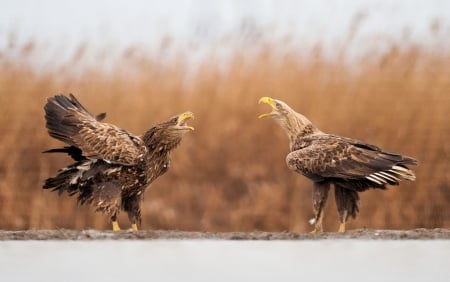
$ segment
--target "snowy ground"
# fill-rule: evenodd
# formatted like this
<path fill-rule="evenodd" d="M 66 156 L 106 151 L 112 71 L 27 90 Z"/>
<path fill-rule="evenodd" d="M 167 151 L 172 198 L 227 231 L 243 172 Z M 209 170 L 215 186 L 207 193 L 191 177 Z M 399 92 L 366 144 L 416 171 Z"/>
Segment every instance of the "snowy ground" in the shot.
<path fill-rule="evenodd" d="M 82 231 L 66 230 L 16 231 L 0 231 L 0 281 L 270 281 L 448 281 L 450 270 L 448 266 L 450 259 L 450 229 L 420 229 L 405 231 L 369 230 L 352 230 L 345 234 L 328 233 L 318 236 L 308 234 L 253 232 L 212 233 L 171 231 L 109 232 L 89 230 Z"/>

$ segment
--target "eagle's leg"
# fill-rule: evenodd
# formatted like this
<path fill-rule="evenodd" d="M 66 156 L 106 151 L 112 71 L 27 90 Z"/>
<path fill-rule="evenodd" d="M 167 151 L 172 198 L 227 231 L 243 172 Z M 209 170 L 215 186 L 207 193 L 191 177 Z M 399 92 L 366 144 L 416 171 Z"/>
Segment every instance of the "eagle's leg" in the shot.
<path fill-rule="evenodd" d="M 315 182 L 314 184 L 312 196 L 313 200 L 313 210 L 315 215 L 311 222 L 315 224 L 315 228 L 311 233 L 313 234 L 318 233 L 322 233 L 323 231 L 322 223 L 326 206 L 330 184 L 325 181 L 323 182 Z"/>
<path fill-rule="evenodd" d="M 346 230 L 345 226 L 349 216 L 355 218 L 359 210 L 359 196 L 356 191 L 344 188 L 337 184 L 335 184 L 335 196 L 336 204 L 339 215 L 340 224 L 339 227 L 338 232 L 345 232 Z"/>
<path fill-rule="evenodd" d="M 129 196 L 123 198 L 123 209 L 127 212 L 129 220 L 131 224 L 131 227 L 132 231 L 138 231 L 138 226 L 141 222 L 141 214 L 140 203 L 142 200 L 142 194 L 137 195 Z"/>
<path fill-rule="evenodd" d="M 344 210 L 343 212 L 339 214 L 340 223 L 339 227 L 338 232 L 341 233 L 345 232 L 346 230 L 345 226 L 348 214 L 347 210 Z"/>
<path fill-rule="evenodd" d="M 120 231 L 120 229 L 117 219 L 117 213 L 114 213 L 111 217 L 112 227 L 113 231 Z"/>
<path fill-rule="evenodd" d="M 121 186 L 119 182 L 113 181 L 103 181 L 100 179 L 92 185 L 90 189 L 84 192 L 86 198 L 93 203 L 97 211 L 101 211 L 105 213 L 110 216 L 113 231 L 119 231 L 120 229 L 117 219 L 120 212 L 121 202 Z M 83 193 L 79 196 L 79 201 L 84 199 L 80 197 Z"/>

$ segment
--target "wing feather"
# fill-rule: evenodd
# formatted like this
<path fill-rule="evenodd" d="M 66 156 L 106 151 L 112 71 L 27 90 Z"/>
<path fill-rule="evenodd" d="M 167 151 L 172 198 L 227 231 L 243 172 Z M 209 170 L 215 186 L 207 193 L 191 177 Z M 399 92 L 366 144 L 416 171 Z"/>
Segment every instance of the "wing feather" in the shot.
<path fill-rule="evenodd" d="M 335 178 L 339 178 L 351 180 L 366 179 L 380 185 L 397 183 L 398 177 L 394 176 L 388 171 L 397 166 L 403 167 L 406 171 L 411 172 L 403 165 L 410 164 L 417 164 L 414 159 L 393 153 L 385 152 L 375 146 L 367 144 L 357 140 L 331 135 L 324 134 L 322 135 L 309 137 L 309 141 L 304 143 L 309 145 L 289 153 L 286 159 L 289 168 L 310 177 L 314 179 Z M 379 173 L 384 171 L 384 174 Z"/>
<path fill-rule="evenodd" d="M 84 121 L 80 126 L 80 131 L 71 138 L 83 152 L 83 155 L 88 158 L 103 159 L 108 162 L 113 163 L 119 163 L 125 165 L 135 165 L 145 152 L 145 147 L 143 144 L 142 140 L 126 131 L 111 124 L 91 120 L 89 121 Z"/>
<path fill-rule="evenodd" d="M 136 164 L 146 151 L 146 149 L 141 139 L 114 125 L 107 123 L 101 122 L 105 115 L 101 114 L 97 116 L 90 114 L 72 94 L 68 97 L 62 95 L 58 95 L 48 99 L 47 103 L 44 108 L 46 112 L 46 125 L 51 136 L 64 142 L 72 146 L 78 147 L 82 152 L 82 156 L 93 159 L 102 159 L 110 163 L 116 163 L 124 165 L 132 165 Z"/>

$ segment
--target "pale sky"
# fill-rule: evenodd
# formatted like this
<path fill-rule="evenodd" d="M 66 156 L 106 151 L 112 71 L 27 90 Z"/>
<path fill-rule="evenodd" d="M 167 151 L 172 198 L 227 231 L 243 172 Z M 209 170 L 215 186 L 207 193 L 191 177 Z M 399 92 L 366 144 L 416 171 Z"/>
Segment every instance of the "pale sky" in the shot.
<path fill-rule="evenodd" d="M 143 45 L 151 52 L 160 45 L 161 39 L 168 36 L 182 48 L 192 48 L 193 42 L 196 49 L 221 48 L 226 49 L 228 44 L 247 40 L 251 48 L 253 40 L 262 38 L 274 41 L 281 41 L 288 35 L 292 44 L 308 52 L 317 42 L 321 44 L 325 53 L 331 54 L 350 37 L 352 26 L 357 26 L 351 39 L 350 53 L 363 53 L 370 49 L 383 49 L 394 43 L 407 44 L 414 43 L 426 46 L 439 44 L 449 49 L 450 44 L 450 0 L 366 0 L 330 1 L 326 0 L 306 1 L 284 0 L 169 0 L 161 1 L 155 0 L 101 1 L 81 0 L 74 1 L 54 0 L 16 0 L 12 1 L 0 0 L 0 50 L 5 50 L 12 38 L 18 46 L 30 41 L 37 42 L 49 54 L 47 60 L 54 58 L 64 58 L 73 52 L 83 42 L 87 43 L 90 51 L 101 50 L 108 46 L 113 46 L 118 50 L 135 45 Z M 430 32 L 433 22 L 437 23 L 437 32 Z"/>

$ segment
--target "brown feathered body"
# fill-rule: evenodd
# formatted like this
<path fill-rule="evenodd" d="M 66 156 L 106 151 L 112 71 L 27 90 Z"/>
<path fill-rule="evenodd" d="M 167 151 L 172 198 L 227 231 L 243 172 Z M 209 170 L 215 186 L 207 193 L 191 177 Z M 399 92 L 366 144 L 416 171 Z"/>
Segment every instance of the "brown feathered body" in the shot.
<path fill-rule="evenodd" d="M 119 128 L 114 125 L 102 122 L 104 114 L 94 117 L 81 105 L 73 95 L 69 97 L 59 95 L 48 99 L 44 109 L 49 135 L 70 145 L 60 149 L 53 149 L 45 152 L 57 152 L 66 153 L 74 159 L 74 163 L 60 170 L 56 176 L 46 180 L 43 188 L 55 190 L 60 194 L 66 192 L 70 195 L 77 194 L 79 204 L 92 204 L 97 211 L 101 211 L 109 215 L 113 223 L 117 224 L 117 216 L 121 210 L 127 211 L 132 227 L 141 222 L 141 204 L 145 190 L 154 180 L 166 172 L 170 166 L 170 152 L 180 144 L 183 134 L 192 128 L 185 125 L 185 120 L 194 116 L 189 112 L 183 113 L 153 127 L 141 136 L 135 136 L 125 130 Z"/>
<path fill-rule="evenodd" d="M 336 204 L 338 209 L 341 225 L 339 231 L 345 231 L 345 223 L 349 217 L 355 218 L 359 210 L 359 198 L 358 193 L 371 188 L 378 189 L 386 189 L 386 185 L 399 185 L 401 180 L 415 181 L 415 174 L 406 166 L 418 164 L 415 159 L 395 153 L 384 151 L 378 147 L 358 140 L 325 133 L 318 129 L 304 116 L 296 112 L 285 103 L 265 96 L 259 101 L 270 105 L 273 109 L 271 113 L 261 115 L 260 117 L 273 117 L 286 132 L 290 141 L 290 153 L 286 156 L 287 167 L 309 178 L 314 182 L 313 197 L 313 208 L 316 216 L 310 222 L 315 224 L 315 232 L 321 232 L 323 215 L 327 200 L 330 185 L 334 183 Z"/>

